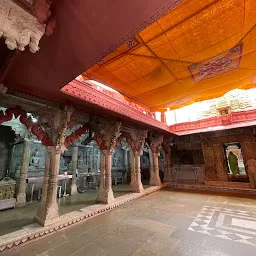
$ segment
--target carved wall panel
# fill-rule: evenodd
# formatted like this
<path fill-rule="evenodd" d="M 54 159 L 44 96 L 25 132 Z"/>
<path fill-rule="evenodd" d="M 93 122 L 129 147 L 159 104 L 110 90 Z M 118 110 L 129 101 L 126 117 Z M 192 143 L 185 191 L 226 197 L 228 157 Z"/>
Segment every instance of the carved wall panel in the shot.
<path fill-rule="evenodd" d="M 253 136 L 253 131 L 251 127 L 235 129 L 230 130 L 226 130 L 204 134 L 203 135 L 203 148 L 205 164 L 206 174 L 206 180 L 224 181 L 228 181 L 227 166 L 227 160 L 224 151 L 224 143 L 230 143 L 237 142 L 241 144 L 241 148 L 243 156 L 244 164 L 251 158 L 256 158 L 256 150 L 255 152 L 256 147 Z"/>
<path fill-rule="evenodd" d="M 203 143 L 203 146 L 202 146 L 204 158 L 205 164 L 205 180 L 216 180 L 217 178 L 215 166 L 215 160 L 214 151 L 212 146 L 206 143 Z"/>
<path fill-rule="evenodd" d="M 227 173 L 227 169 L 224 152 L 223 145 L 221 144 L 216 144 L 214 145 L 213 146 L 214 156 L 215 162 L 214 160 L 215 165 L 215 169 L 216 175 L 217 180 L 222 181 L 227 181 L 228 179 Z"/>

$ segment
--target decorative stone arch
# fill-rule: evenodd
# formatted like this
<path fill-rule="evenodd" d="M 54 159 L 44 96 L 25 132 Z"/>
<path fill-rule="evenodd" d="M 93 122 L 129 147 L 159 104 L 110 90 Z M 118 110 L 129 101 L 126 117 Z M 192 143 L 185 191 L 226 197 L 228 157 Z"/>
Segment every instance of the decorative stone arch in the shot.
<path fill-rule="evenodd" d="M 64 144 L 66 148 L 70 146 L 73 143 L 81 136 L 86 133 L 89 132 L 89 125 L 90 124 L 86 123 L 76 130 L 70 135 L 66 137 L 65 142 Z"/>
<path fill-rule="evenodd" d="M 52 140 L 48 137 L 47 133 L 43 130 L 41 126 L 36 123 L 33 122 L 31 116 L 27 116 L 27 114 L 25 110 L 18 106 L 15 107 L 9 108 L 8 108 L 4 111 L 1 110 L 0 113 L 0 125 L 4 122 L 6 122 L 11 121 L 13 117 L 17 118 L 19 117 L 20 122 L 27 127 L 27 128 L 31 133 L 37 137 L 37 139 L 41 141 L 43 145 L 48 146 L 53 146 L 53 144 Z"/>

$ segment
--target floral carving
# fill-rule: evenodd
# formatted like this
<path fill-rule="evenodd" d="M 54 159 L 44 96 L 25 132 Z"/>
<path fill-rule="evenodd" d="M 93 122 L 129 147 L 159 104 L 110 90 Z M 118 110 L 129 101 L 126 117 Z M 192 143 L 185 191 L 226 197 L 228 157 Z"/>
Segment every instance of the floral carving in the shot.
<path fill-rule="evenodd" d="M 115 149 L 118 144 L 118 139 L 121 134 L 120 132 L 121 122 L 117 122 L 106 120 L 108 119 L 98 118 L 100 119 L 95 118 L 91 123 L 90 126 L 91 130 L 95 132 L 94 137 L 95 141 L 97 142 L 100 149 L 102 150 L 106 150 L 111 154 L 113 153 Z"/>
<path fill-rule="evenodd" d="M 27 12 L 19 6 L 12 1 L 6 0 L 1 0 L 0 7 L 0 24 L 2 25 L 0 28 L 0 36 L 6 38 L 5 42 L 7 46 L 10 50 L 19 49 L 20 51 L 24 51 L 26 46 L 29 46 L 30 51 L 33 53 L 37 52 L 39 49 L 39 42 L 41 38 L 45 32 L 45 25 L 38 22 L 34 16 Z"/>
<path fill-rule="evenodd" d="M 150 149 L 151 149 L 153 153 L 159 153 L 160 148 L 163 142 L 163 137 L 165 136 L 161 135 L 151 135 L 149 138 L 149 143 Z"/>

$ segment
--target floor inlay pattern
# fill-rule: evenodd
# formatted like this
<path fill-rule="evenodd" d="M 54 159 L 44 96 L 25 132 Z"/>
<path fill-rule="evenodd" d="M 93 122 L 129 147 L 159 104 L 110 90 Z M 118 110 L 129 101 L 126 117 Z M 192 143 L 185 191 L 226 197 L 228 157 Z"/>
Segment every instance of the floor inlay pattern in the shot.
<path fill-rule="evenodd" d="M 188 230 L 205 234 L 225 239 L 243 243 L 249 245 L 256 246 L 256 212 L 252 212 L 239 210 L 230 209 L 221 207 L 217 207 L 205 206 L 200 213 L 194 220 L 188 229 Z"/>

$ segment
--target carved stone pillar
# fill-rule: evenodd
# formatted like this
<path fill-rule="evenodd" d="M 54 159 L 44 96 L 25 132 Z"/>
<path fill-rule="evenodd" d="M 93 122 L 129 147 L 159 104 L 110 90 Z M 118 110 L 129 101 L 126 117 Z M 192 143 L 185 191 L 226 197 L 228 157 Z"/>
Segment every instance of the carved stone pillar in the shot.
<path fill-rule="evenodd" d="M 130 150 L 130 173 L 131 177 L 130 186 L 132 187 L 135 181 L 135 158 L 133 150 Z"/>
<path fill-rule="evenodd" d="M 127 183 L 127 179 L 128 169 L 128 157 L 127 153 L 128 155 L 128 150 L 127 149 L 123 149 L 124 161 L 124 168 L 125 172 L 124 179 L 124 183 Z"/>
<path fill-rule="evenodd" d="M 98 202 L 102 202 L 104 201 L 105 191 L 105 176 L 106 168 L 105 159 L 105 155 L 104 151 L 100 151 L 100 185 L 98 194 L 97 199 L 96 201 Z"/>
<path fill-rule="evenodd" d="M 26 203 L 26 182 L 27 178 L 28 170 L 30 159 L 32 142 L 33 141 L 25 139 L 24 142 L 24 146 L 22 159 L 22 163 L 20 172 L 20 176 L 19 180 L 17 196 L 17 200 L 16 204 L 18 205 Z"/>
<path fill-rule="evenodd" d="M 141 180 L 141 175 L 140 162 L 140 158 L 142 154 L 142 152 L 135 152 L 135 171 L 134 180 L 132 184 L 131 182 L 131 191 L 138 193 L 140 193 L 144 191 L 144 190 Z"/>
<path fill-rule="evenodd" d="M 42 192 L 41 205 L 42 203 L 42 202 L 46 203 L 47 194 L 49 179 L 50 164 L 51 158 L 51 149 L 52 149 L 51 147 L 47 147 L 46 154 L 45 169 L 44 174 L 44 178 L 42 188 Z M 39 209 L 38 211 L 40 211 L 40 206 Z"/>
<path fill-rule="evenodd" d="M 78 193 L 77 188 L 76 180 L 77 178 L 76 171 L 77 173 L 78 154 L 78 149 L 79 151 L 78 144 L 76 143 L 74 143 L 72 150 L 72 178 L 71 191 L 71 195 L 74 195 Z"/>
<path fill-rule="evenodd" d="M 47 125 L 47 131 L 51 137 L 53 145 L 48 147 L 48 152 L 46 161 L 46 165 L 44 181 L 43 190 L 44 188 L 43 196 L 42 200 L 35 217 L 35 220 L 43 226 L 47 226 L 59 220 L 59 216 L 57 200 L 58 177 L 59 171 L 60 159 L 61 153 L 63 153 L 66 148 L 65 146 L 66 134 L 67 128 L 70 121 L 71 116 L 73 112 L 73 108 L 65 107 L 65 109 L 56 109 L 55 114 L 49 113 L 45 116 L 43 120 L 50 120 L 50 122 L 45 122 L 44 125 Z"/>
<path fill-rule="evenodd" d="M 114 197 L 112 187 L 112 178 L 111 174 L 112 164 L 112 153 L 106 150 L 102 153 L 104 153 L 104 157 L 102 157 L 101 168 L 103 168 L 103 162 L 105 162 L 105 176 L 103 171 L 102 173 L 101 176 L 101 183 L 103 183 L 100 187 L 100 192 L 99 190 L 97 201 L 100 202 L 108 204 L 113 202 L 114 201 Z"/>
<path fill-rule="evenodd" d="M 150 148 L 149 150 L 149 157 L 150 171 L 150 182 L 148 183 L 151 183 L 151 180 L 153 182 L 155 176 L 154 167 L 154 163 L 153 154 Z"/>
<path fill-rule="evenodd" d="M 217 175 L 217 179 L 220 181 L 228 181 L 228 177 L 226 169 L 225 158 L 223 147 L 221 144 L 214 144 L 213 146 L 215 157 L 215 166 Z"/>
<path fill-rule="evenodd" d="M 111 173 L 112 167 L 112 153 L 108 151 L 106 155 L 106 172 L 105 179 L 106 197 L 106 203 L 110 203 L 114 201 L 114 197 L 112 187 L 112 177 Z"/>
<path fill-rule="evenodd" d="M 47 190 L 46 201 L 42 200 L 41 204 L 35 217 L 36 221 L 40 223 L 41 225 L 46 226 L 51 224 L 59 220 L 59 216 L 57 200 L 57 194 L 58 178 L 60 161 L 60 157 L 61 153 L 58 147 L 53 147 L 48 149 L 50 154 L 50 160 L 49 177 L 48 181 Z"/>
<path fill-rule="evenodd" d="M 153 174 L 150 178 L 150 185 L 154 186 L 158 186 L 162 184 L 161 181 L 159 174 L 159 160 L 158 158 L 160 155 L 159 151 L 161 146 L 163 142 L 163 135 L 155 135 L 157 136 L 152 136 L 149 138 L 150 142 L 150 149 L 152 150 L 154 165 L 154 176 Z"/>
<path fill-rule="evenodd" d="M 155 186 L 160 186 L 162 184 L 161 181 L 159 174 L 159 158 L 158 160 L 160 153 L 153 153 L 154 165 L 154 176 L 151 180 L 150 178 L 150 185 Z"/>
<path fill-rule="evenodd" d="M 114 197 L 112 189 L 112 179 L 111 175 L 112 163 L 112 155 L 116 147 L 119 136 L 121 135 L 120 130 L 121 122 L 111 122 L 108 120 L 102 118 L 98 120 L 96 119 L 91 122 L 91 127 L 95 132 L 94 139 L 98 144 L 101 150 L 105 156 L 105 177 L 104 188 L 102 185 L 97 199 L 101 202 L 109 204 L 114 201 Z"/>
<path fill-rule="evenodd" d="M 130 141 L 132 148 L 130 155 L 131 163 L 131 181 L 130 186 L 132 191 L 135 192 L 140 193 L 144 191 L 143 186 L 141 180 L 140 158 L 141 154 L 142 155 L 146 137 L 147 137 L 147 130 L 138 130 L 134 129 L 129 131 Z M 134 165 L 135 163 L 135 167 L 134 169 Z"/>

